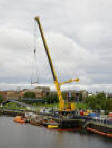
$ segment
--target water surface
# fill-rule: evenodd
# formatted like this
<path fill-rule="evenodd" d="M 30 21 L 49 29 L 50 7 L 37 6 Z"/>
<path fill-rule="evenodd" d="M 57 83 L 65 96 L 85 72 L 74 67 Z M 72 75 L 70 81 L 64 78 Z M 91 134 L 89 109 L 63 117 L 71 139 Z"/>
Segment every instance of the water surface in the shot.
<path fill-rule="evenodd" d="M 72 132 L 61 132 L 54 130 L 50 130 L 46 128 L 42 127 L 33 126 L 28 124 L 22 124 L 14 123 L 12 117 L 0 117 L 0 148 L 112 148 L 112 139 L 111 139 L 93 134 L 81 134 L 78 132 L 70 133 Z"/>

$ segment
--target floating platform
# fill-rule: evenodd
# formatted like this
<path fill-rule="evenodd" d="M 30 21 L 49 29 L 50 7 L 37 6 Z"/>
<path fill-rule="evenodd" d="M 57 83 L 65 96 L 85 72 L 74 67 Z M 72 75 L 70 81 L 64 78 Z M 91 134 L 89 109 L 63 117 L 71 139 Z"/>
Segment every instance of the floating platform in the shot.
<path fill-rule="evenodd" d="M 57 118 L 53 118 L 53 120 L 54 120 L 59 124 L 59 128 L 64 128 L 62 129 L 67 128 L 77 128 L 81 127 L 81 119 L 63 119 Z"/>
<path fill-rule="evenodd" d="M 8 109 L 2 109 L 1 111 L 1 115 L 5 115 L 14 117 L 17 116 L 24 116 L 25 115 L 25 111 L 24 110 L 20 110 Z"/>
<path fill-rule="evenodd" d="M 112 138 L 112 125 L 101 123 L 99 123 L 95 121 L 91 121 L 87 123 L 86 126 L 87 131 L 101 135 L 105 136 L 110 137 Z"/>

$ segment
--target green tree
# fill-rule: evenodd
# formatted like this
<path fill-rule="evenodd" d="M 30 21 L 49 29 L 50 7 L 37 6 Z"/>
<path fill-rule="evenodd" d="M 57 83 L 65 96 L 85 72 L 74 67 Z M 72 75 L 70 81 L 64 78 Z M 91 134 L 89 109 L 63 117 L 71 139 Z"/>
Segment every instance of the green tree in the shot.
<path fill-rule="evenodd" d="M 25 92 L 23 98 L 36 98 L 36 96 L 34 92 Z"/>
<path fill-rule="evenodd" d="M 85 102 L 86 102 L 88 108 L 95 109 L 96 107 L 96 97 L 94 96 L 90 96 L 88 97 L 87 97 Z"/>
<path fill-rule="evenodd" d="M 43 98 L 49 103 L 54 103 L 58 102 L 58 98 L 57 94 L 51 94 L 50 96 Z"/>
<path fill-rule="evenodd" d="M 106 104 L 106 98 L 105 93 L 101 92 L 103 93 L 98 93 L 96 96 L 96 109 L 101 109 L 105 110 Z"/>
<path fill-rule="evenodd" d="M 3 98 L 0 94 L 0 103 L 2 103 L 3 102 Z"/>
<path fill-rule="evenodd" d="M 108 112 L 112 111 L 112 99 L 110 98 L 111 99 L 107 99 L 106 102 L 106 111 Z"/>
<path fill-rule="evenodd" d="M 105 110 L 106 106 L 106 97 L 104 93 L 98 93 L 97 95 L 89 96 L 86 100 L 86 101 L 88 108 L 94 109 L 98 109 L 98 110 L 102 109 Z"/>

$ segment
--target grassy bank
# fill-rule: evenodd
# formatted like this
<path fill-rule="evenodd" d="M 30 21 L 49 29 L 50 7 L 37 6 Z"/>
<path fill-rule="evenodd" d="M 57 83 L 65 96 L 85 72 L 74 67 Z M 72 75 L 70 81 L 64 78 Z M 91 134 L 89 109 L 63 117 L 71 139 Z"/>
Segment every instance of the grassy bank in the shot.
<path fill-rule="evenodd" d="M 53 108 L 58 109 L 59 105 L 58 103 L 49 103 L 51 104 L 47 103 L 33 103 L 32 106 L 36 109 L 34 110 L 38 111 L 42 108 L 44 107 L 47 108 Z M 5 104 L 4 108 L 7 109 L 18 109 L 16 110 L 20 109 L 27 110 L 27 108 L 26 107 L 22 107 L 16 103 L 12 102 L 8 102 L 10 103 Z M 87 105 L 84 103 L 76 103 L 76 108 L 79 109 L 87 109 Z M 65 105 L 66 107 L 66 104 Z"/>
<path fill-rule="evenodd" d="M 9 109 L 22 110 L 28 110 L 26 108 L 21 106 L 14 102 L 10 102 L 6 104 L 2 107 L 5 109 Z"/>

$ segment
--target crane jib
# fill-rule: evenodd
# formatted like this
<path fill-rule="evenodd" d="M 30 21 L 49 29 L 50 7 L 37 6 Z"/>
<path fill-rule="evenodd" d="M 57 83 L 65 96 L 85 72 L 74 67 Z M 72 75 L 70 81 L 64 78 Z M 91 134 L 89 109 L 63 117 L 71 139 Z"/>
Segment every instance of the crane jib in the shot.
<path fill-rule="evenodd" d="M 56 77 L 54 73 L 55 73 L 53 68 L 53 64 L 52 64 L 49 52 L 48 46 L 44 37 L 41 24 L 40 23 L 39 17 L 35 17 L 35 19 L 37 22 L 39 26 L 40 32 L 42 39 L 45 50 L 45 51 L 47 55 L 50 66 L 53 78 L 54 81 L 56 81 Z"/>
<path fill-rule="evenodd" d="M 45 51 L 47 55 L 50 66 L 53 78 L 54 81 L 56 81 L 55 75 L 53 70 L 53 66 L 51 62 L 49 53 L 47 49 L 45 47 Z"/>

